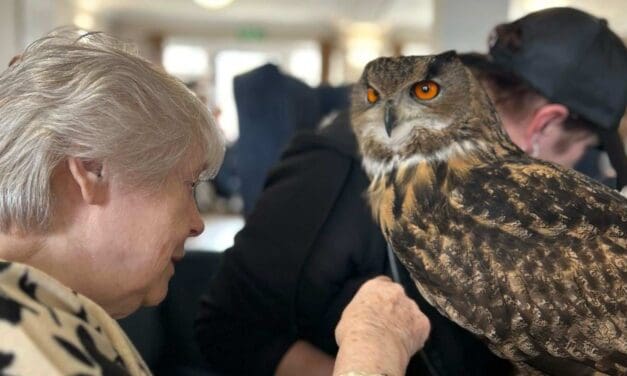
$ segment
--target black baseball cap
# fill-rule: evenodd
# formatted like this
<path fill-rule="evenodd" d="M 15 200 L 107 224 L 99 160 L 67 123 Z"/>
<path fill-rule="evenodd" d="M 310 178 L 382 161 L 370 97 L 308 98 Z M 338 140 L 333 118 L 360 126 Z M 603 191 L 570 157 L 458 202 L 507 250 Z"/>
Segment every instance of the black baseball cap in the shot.
<path fill-rule="evenodd" d="M 617 170 L 619 188 L 627 185 L 627 158 L 617 130 L 627 106 L 627 49 L 624 43 L 607 25 L 607 21 L 570 7 L 557 7 L 534 12 L 512 22 L 496 26 L 490 35 L 488 55 L 467 54 L 461 61 L 479 67 L 488 65 L 499 71 L 513 73 L 552 102 L 564 104 L 574 117 L 582 117 L 598 131 L 603 148 L 607 151 L 613 166 Z"/>
<path fill-rule="evenodd" d="M 548 99 L 554 102 L 563 104 L 576 114 L 583 117 L 602 130 L 617 130 L 627 104 L 627 49 L 621 39 L 609 29 L 606 21 L 574 8 L 561 7 L 547 9 L 531 13 L 511 23 L 497 26 L 491 34 L 489 55 L 493 63 L 505 70 L 513 72 Z M 521 38 L 517 44 L 507 39 L 499 38 L 499 30 L 509 28 Z"/>

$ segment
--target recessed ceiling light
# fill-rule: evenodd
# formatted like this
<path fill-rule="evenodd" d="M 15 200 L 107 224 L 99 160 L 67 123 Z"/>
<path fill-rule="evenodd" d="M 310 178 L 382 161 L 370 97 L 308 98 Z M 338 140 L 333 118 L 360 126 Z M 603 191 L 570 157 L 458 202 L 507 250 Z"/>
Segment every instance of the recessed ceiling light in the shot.
<path fill-rule="evenodd" d="M 93 16 L 87 13 L 79 13 L 74 16 L 73 21 L 74 25 L 79 28 L 88 30 L 92 30 L 93 29 L 95 25 L 95 21 Z"/>
<path fill-rule="evenodd" d="M 194 0 L 195 3 L 205 8 L 212 9 L 217 9 L 222 8 L 227 6 L 233 2 L 233 0 Z"/>

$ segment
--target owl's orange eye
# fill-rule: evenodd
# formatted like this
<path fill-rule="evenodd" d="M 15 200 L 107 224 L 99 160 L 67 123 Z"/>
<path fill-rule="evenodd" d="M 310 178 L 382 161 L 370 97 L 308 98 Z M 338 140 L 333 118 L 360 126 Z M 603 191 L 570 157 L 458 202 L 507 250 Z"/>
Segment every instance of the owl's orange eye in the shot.
<path fill-rule="evenodd" d="M 374 89 L 370 87 L 368 87 L 367 92 L 367 101 L 371 104 L 373 104 L 377 102 L 379 98 L 379 96 L 378 92 Z"/>
<path fill-rule="evenodd" d="M 412 89 L 413 93 L 418 99 L 423 100 L 429 100 L 435 98 L 439 93 L 439 89 L 440 89 L 438 84 L 432 81 L 422 81 L 415 84 Z"/>

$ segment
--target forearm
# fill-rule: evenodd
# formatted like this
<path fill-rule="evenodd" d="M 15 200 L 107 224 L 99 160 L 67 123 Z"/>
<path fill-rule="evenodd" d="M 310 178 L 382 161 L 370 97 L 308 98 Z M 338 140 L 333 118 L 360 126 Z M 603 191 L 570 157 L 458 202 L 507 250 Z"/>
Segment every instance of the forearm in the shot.
<path fill-rule="evenodd" d="M 280 361 L 275 374 L 277 376 L 288 376 L 292 375 L 307 376 L 327 376 L 331 375 L 333 371 L 334 361 L 332 357 L 305 341 L 299 340 L 293 344 Z"/>

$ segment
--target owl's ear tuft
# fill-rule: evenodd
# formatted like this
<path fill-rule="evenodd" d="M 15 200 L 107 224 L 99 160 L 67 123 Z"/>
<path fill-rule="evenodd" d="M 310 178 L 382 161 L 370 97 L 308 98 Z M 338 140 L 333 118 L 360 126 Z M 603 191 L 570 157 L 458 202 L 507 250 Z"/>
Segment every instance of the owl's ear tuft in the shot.
<path fill-rule="evenodd" d="M 449 50 L 435 56 L 435 59 L 439 60 L 442 62 L 448 62 L 452 60 L 457 57 L 457 54 L 455 50 Z"/>
<path fill-rule="evenodd" d="M 433 58 L 429 64 L 428 68 L 425 75 L 425 80 L 428 80 L 438 76 L 443 66 L 447 65 L 453 61 L 458 59 L 457 54 L 454 50 L 450 50 L 443 53 L 433 56 Z"/>
<path fill-rule="evenodd" d="M 363 70 L 363 74 L 365 75 L 372 67 L 379 63 L 379 61 L 383 60 L 385 58 L 379 57 L 368 62 L 365 66 Z"/>

